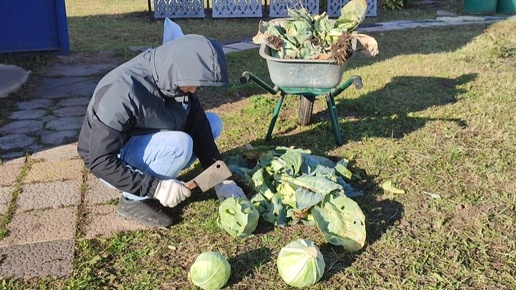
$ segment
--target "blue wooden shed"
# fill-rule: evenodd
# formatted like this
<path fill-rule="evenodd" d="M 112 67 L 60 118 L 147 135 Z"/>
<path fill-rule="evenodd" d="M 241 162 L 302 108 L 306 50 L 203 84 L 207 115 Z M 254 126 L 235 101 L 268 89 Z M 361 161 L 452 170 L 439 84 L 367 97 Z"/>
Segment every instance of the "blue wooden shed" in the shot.
<path fill-rule="evenodd" d="M 13 52 L 56 52 L 60 54 L 69 54 L 70 50 L 66 12 L 65 4 L 65 0 L 0 0 L 0 53 Z"/>

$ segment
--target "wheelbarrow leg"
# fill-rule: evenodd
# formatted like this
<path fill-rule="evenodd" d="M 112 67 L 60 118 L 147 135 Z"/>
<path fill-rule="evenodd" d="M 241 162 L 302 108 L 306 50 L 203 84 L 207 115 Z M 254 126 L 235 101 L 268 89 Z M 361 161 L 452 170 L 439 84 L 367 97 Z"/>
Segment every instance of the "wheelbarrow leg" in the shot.
<path fill-rule="evenodd" d="M 268 141 L 272 138 L 271 137 L 275 124 L 281 108 L 284 98 L 284 93 L 281 93 L 281 94 L 276 104 L 276 106 L 270 123 L 267 134 L 265 140 Z"/>
<path fill-rule="evenodd" d="M 338 87 L 334 89 L 328 94 L 326 94 L 326 99 L 329 112 L 330 110 L 330 115 L 332 128 L 335 138 L 337 145 L 341 146 L 343 143 L 340 127 L 338 121 L 338 117 L 335 103 L 334 96 L 336 96 L 346 89 L 351 85 L 354 84 L 357 89 L 361 89 L 363 85 L 362 82 L 362 78 L 359 76 L 352 76 L 343 83 Z"/>
<path fill-rule="evenodd" d="M 338 122 L 338 118 L 337 111 L 333 95 L 330 93 L 326 95 L 326 100 L 328 108 L 330 115 L 331 125 L 336 142 L 339 147 L 343 144 L 340 127 Z"/>

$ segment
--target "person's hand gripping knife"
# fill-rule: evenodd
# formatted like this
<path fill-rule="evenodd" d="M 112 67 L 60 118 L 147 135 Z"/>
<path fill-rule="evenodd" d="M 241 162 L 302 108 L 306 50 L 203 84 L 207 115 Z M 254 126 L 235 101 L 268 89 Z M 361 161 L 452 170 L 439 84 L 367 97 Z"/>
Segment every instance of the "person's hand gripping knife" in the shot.
<path fill-rule="evenodd" d="M 160 181 L 158 185 L 155 193 L 154 198 L 158 199 L 162 205 L 171 208 L 175 207 L 191 195 L 191 191 L 185 186 L 183 182 L 181 182 L 175 179 L 164 180 Z"/>
<path fill-rule="evenodd" d="M 159 200 L 162 205 L 166 206 L 171 208 L 176 206 L 187 198 L 191 196 L 191 191 L 181 182 L 175 179 L 161 180 L 155 193 L 154 197 Z M 214 186 L 214 188 L 217 196 L 220 201 L 224 201 L 226 199 L 231 197 L 238 198 L 247 197 L 243 191 L 234 181 L 230 180 L 226 180 Z"/>

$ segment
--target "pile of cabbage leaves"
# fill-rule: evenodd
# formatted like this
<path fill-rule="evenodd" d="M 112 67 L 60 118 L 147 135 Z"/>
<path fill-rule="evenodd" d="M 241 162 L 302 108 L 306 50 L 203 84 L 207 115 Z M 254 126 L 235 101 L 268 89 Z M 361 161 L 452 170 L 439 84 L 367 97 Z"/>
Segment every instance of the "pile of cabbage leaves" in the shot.
<path fill-rule="evenodd" d="M 243 155 L 238 158 L 234 156 L 226 160 L 231 171 L 242 178 L 244 182 L 254 190 L 251 200 L 263 219 L 279 227 L 300 223 L 316 225 L 324 235 L 326 241 L 332 244 L 342 246 L 349 251 L 357 251 L 364 246 L 366 237 L 365 222 L 365 216 L 356 202 L 350 198 L 362 194 L 345 181 L 357 177 L 347 168 L 348 160 L 342 159 L 336 163 L 325 157 L 312 155 L 310 150 L 281 147 L 263 146 L 243 149 Z M 256 158 L 256 165 L 250 169 L 245 159 Z"/>

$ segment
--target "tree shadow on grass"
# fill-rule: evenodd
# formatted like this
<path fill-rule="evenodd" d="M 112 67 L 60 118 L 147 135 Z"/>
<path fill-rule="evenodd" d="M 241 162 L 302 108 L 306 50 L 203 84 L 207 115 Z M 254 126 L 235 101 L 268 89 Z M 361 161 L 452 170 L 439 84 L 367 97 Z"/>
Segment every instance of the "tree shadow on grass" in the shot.
<path fill-rule="evenodd" d="M 353 141 L 360 141 L 364 138 L 374 137 L 396 139 L 402 138 L 407 135 L 424 127 L 428 122 L 437 121 L 447 121 L 456 123 L 459 127 L 467 127 L 465 121 L 457 118 L 436 117 L 418 117 L 417 113 L 433 107 L 443 106 L 455 103 L 459 95 L 466 91 L 459 87 L 472 81 L 476 78 L 478 74 L 466 74 L 457 78 L 423 77 L 400 76 L 396 77 L 382 88 L 368 93 L 355 99 L 337 98 L 336 105 L 343 144 Z M 257 140 L 253 143 L 283 146 L 292 146 L 315 149 L 323 152 L 332 150 L 340 146 L 327 140 L 336 140 L 331 126 L 328 108 L 312 115 L 311 123 L 312 128 L 296 134 L 288 134 L 300 125 L 285 129 L 280 127 L 276 124 L 270 141 Z M 297 116 L 284 116 L 281 110 L 278 118 L 297 118 Z M 323 98 L 317 98 L 314 102 L 324 102 Z M 262 132 L 264 137 L 266 132 Z"/>
<path fill-rule="evenodd" d="M 464 128 L 467 124 L 462 120 L 455 118 L 438 118 L 418 117 L 413 115 L 429 108 L 452 104 L 457 101 L 457 96 L 466 91 L 459 87 L 476 79 L 477 74 L 466 74 L 456 78 L 424 77 L 401 76 L 396 77 L 382 88 L 355 99 L 337 99 L 336 104 L 339 119 L 346 121 L 341 125 L 344 141 L 357 141 L 365 137 L 401 138 L 408 134 L 421 128 L 430 121 L 441 120 L 453 122 Z M 329 114 L 326 110 L 313 115 L 311 119 L 316 121 L 329 120 Z"/>
<path fill-rule="evenodd" d="M 230 287 L 241 282 L 245 278 L 252 275 L 252 272 L 256 270 L 260 265 L 267 263 L 271 260 L 272 254 L 271 248 L 263 247 L 258 248 L 250 250 L 235 256 L 228 259 L 228 261 L 231 266 L 231 275 L 226 287 Z"/>

